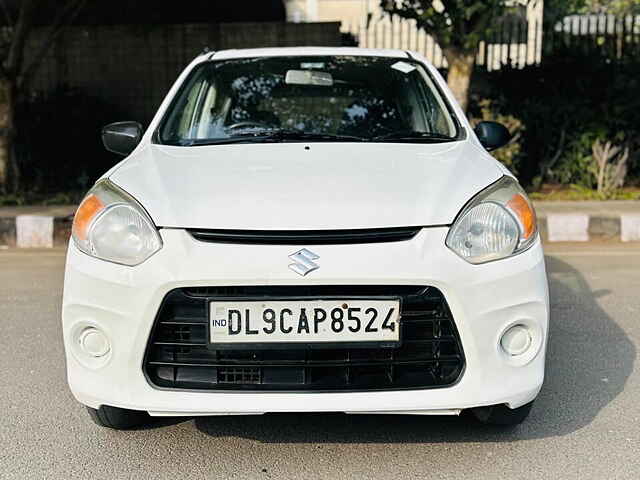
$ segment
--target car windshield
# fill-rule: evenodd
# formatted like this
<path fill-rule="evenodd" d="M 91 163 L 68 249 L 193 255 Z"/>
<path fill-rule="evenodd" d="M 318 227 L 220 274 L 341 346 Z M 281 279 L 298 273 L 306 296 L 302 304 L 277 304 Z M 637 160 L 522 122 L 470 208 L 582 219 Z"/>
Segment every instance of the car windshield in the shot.
<path fill-rule="evenodd" d="M 228 143 L 304 141 L 376 141 L 441 142 L 454 140 L 457 136 L 456 124 L 439 90 L 422 65 L 409 59 L 359 56 L 325 56 L 299 57 L 292 56 L 236 59 L 203 63 L 192 72 L 167 111 L 157 135 L 160 143 L 185 146 Z"/>

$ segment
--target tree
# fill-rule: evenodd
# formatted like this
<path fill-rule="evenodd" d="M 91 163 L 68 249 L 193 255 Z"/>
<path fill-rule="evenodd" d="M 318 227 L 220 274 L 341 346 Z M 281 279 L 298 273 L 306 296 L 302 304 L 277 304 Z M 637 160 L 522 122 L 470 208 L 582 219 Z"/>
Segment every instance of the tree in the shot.
<path fill-rule="evenodd" d="M 465 111 L 467 107 L 469 90 L 479 44 L 495 27 L 498 19 L 514 7 L 514 3 L 525 6 L 530 0 L 522 0 L 518 2 L 506 0 L 380 0 L 381 8 L 390 15 L 397 15 L 403 18 L 416 20 L 418 27 L 423 29 L 434 38 L 441 48 L 449 66 L 447 81 L 456 98 Z"/>
<path fill-rule="evenodd" d="M 582 13 L 588 0 L 545 0 L 544 5 L 544 28 L 546 32 L 549 29 L 553 29 L 557 22 L 561 21 L 565 16 L 578 13 Z"/>
<path fill-rule="evenodd" d="M 551 28 L 564 17 L 568 15 L 583 14 L 604 14 L 623 15 L 636 14 L 640 13 L 640 0 L 545 0 L 544 8 L 545 28 Z"/>
<path fill-rule="evenodd" d="M 27 85 L 48 51 L 65 27 L 73 21 L 87 0 L 60 0 L 55 2 L 55 13 L 42 27 L 42 34 L 38 36 L 37 44 L 30 43 L 36 26 L 36 15 L 43 5 L 41 0 L 21 0 L 17 2 L 9 0 L 0 0 L 0 193 L 6 193 L 10 188 L 17 189 L 20 176 L 18 163 L 12 154 L 15 131 L 15 111 L 18 97 L 26 91 Z M 29 45 L 29 56 L 25 54 Z"/>
<path fill-rule="evenodd" d="M 634 14 L 640 12 L 640 0 L 582 0 L 584 5 L 581 13 L 602 13 L 618 15 Z"/>

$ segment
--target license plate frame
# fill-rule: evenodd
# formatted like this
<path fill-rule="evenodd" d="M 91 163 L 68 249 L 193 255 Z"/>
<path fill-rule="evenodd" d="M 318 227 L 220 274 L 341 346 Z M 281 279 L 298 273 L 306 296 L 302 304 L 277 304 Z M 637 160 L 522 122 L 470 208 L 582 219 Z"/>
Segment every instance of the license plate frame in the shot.
<path fill-rule="evenodd" d="M 302 296 L 256 297 L 230 297 L 210 297 L 206 299 L 207 319 L 206 327 L 207 343 L 207 348 L 214 350 L 281 350 L 294 349 L 298 350 L 331 349 L 399 348 L 402 344 L 402 329 L 401 325 L 402 297 L 398 296 L 333 296 L 311 297 Z M 269 302 L 302 302 L 306 303 L 319 302 L 361 302 L 373 301 L 378 302 L 396 302 L 397 314 L 395 321 L 398 331 L 397 340 L 351 341 L 310 341 L 306 342 L 300 341 L 288 342 L 284 341 L 266 342 L 211 342 L 212 318 L 211 311 L 213 303 L 262 303 L 269 304 Z"/>

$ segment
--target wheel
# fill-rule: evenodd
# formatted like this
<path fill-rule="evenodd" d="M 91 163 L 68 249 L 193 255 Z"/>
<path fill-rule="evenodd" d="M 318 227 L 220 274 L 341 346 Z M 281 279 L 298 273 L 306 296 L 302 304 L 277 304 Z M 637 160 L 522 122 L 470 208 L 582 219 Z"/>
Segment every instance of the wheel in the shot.
<path fill-rule="evenodd" d="M 534 403 L 533 401 L 518 408 L 512 409 L 503 404 L 484 407 L 480 407 L 472 409 L 473 414 L 477 420 L 484 424 L 493 425 L 511 426 L 521 424 L 528 416 Z"/>
<path fill-rule="evenodd" d="M 125 430 L 134 428 L 150 423 L 150 417 L 147 412 L 125 409 L 104 405 L 97 409 L 87 407 L 88 413 L 95 424 L 99 426 L 120 430 Z"/>

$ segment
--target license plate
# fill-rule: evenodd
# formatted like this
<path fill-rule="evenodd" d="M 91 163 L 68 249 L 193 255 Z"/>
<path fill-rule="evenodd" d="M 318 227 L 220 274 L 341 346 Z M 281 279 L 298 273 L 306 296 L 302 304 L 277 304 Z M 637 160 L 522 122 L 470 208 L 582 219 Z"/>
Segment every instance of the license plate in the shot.
<path fill-rule="evenodd" d="M 400 302 L 397 298 L 388 300 L 325 300 L 303 301 L 216 301 L 210 302 L 210 342 L 213 347 L 245 344 L 308 343 L 312 344 L 373 342 L 378 343 L 397 343 L 400 339 L 399 326 Z"/>

